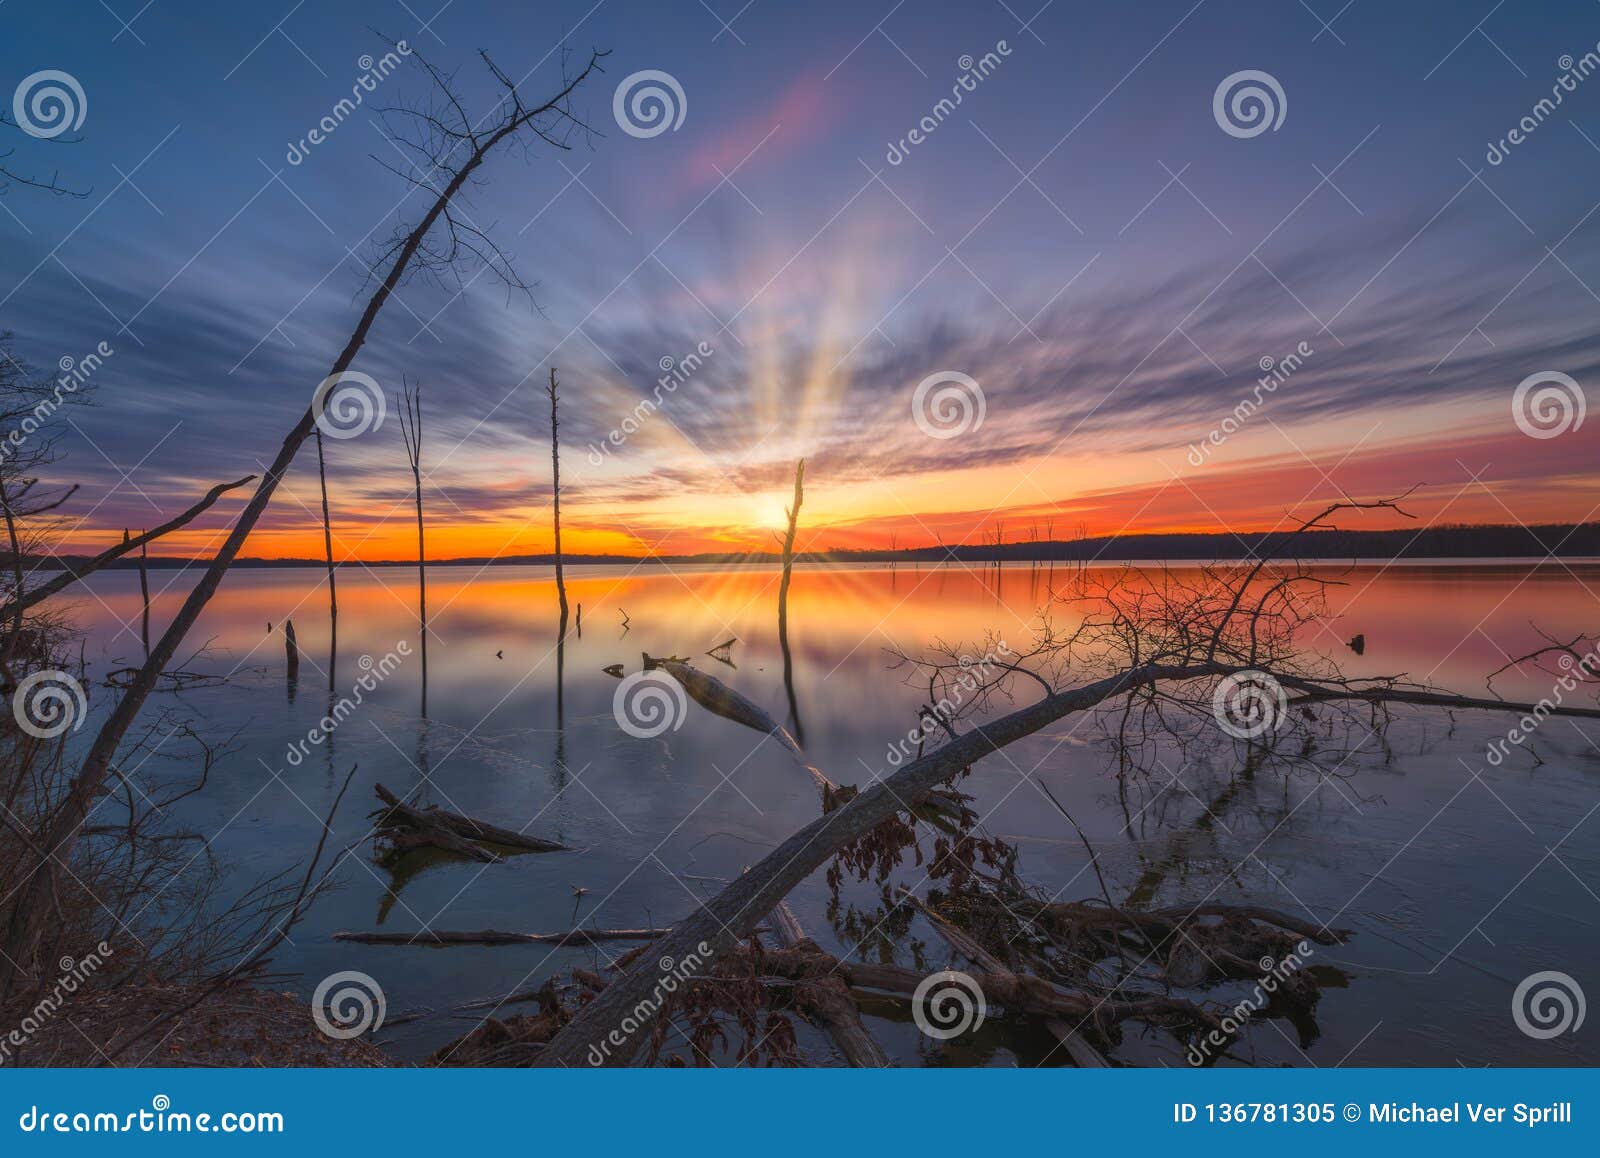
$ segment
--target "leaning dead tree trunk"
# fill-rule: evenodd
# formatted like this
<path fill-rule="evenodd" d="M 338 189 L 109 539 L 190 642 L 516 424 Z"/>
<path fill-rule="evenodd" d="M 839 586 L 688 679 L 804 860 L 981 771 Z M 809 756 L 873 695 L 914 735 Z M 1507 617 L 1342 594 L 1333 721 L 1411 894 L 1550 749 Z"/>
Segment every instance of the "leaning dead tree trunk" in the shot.
<path fill-rule="evenodd" d="M 309 406 L 288 434 L 223 544 L 99 730 L 64 799 L 35 842 L 44 850 L 15 889 L 0 967 L 0 1000 L 9 995 L 16 972 L 33 961 L 40 923 L 55 910 L 55 874 L 51 865 L 65 862 L 102 787 L 119 746 L 156 685 L 160 675 L 198 619 L 261 517 L 320 414 Z M 376 319 L 416 259 L 429 233 L 445 218 L 451 235 L 442 260 L 452 260 L 463 246 L 472 249 L 471 234 L 463 241 L 462 230 L 471 227 L 448 216 L 449 205 L 498 146 L 525 129 L 558 148 L 570 147 L 554 135 L 559 130 L 585 127 L 570 111 L 570 97 L 598 67 L 603 54 L 595 52 L 581 71 L 566 80 L 555 96 L 534 108 L 524 105 L 514 83 L 485 56 L 485 64 L 504 90 L 487 129 L 463 121 L 459 129 L 441 127 L 438 117 L 423 118 L 444 138 L 436 153 L 441 183 L 411 181 L 428 192 L 437 191 L 417 225 L 396 240 L 391 261 L 346 343 L 330 367 L 330 378 L 346 373 L 364 345 Z M 436 82 L 445 85 L 441 74 L 414 53 Z M 444 162 L 458 156 L 451 169 Z"/>
<path fill-rule="evenodd" d="M 133 550 L 184 526 L 213 505 L 224 493 L 245 486 L 257 477 L 249 475 L 234 482 L 219 484 L 211 489 L 203 498 L 173 519 L 136 537 L 125 536 L 123 541 L 80 565 L 67 567 L 54 578 L 20 595 L 0 609 L 0 619 L 16 616 L 117 560 Z"/>
<path fill-rule="evenodd" d="M 560 515 L 560 493 L 557 370 L 552 366 L 549 375 L 549 384 L 547 388 L 551 409 L 552 488 L 553 502 L 554 556 L 555 578 L 560 610 L 562 632 L 564 635 L 568 609 L 568 600 L 564 583 Z"/>

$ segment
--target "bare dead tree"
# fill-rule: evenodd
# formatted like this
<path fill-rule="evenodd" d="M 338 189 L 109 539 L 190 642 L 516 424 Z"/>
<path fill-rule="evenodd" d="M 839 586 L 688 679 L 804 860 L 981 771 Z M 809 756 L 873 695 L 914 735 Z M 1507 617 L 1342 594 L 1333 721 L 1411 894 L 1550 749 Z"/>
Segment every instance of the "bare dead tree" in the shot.
<path fill-rule="evenodd" d="M 437 106 L 404 110 L 421 138 L 408 142 L 426 168 L 401 177 L 430 199 L 416 226 L 398 232 L 373 265 L 375 287 L 342 350 L 331 364 L 329 377 L 347 372 L 364 345 L 376 319 L 405 277 L 417 271 L 441 272 L 474 255 L 511 284 L 522 285 L 493 241 L 453 207 L 457 199 L 495 149 L 527 133 L 555 148 L 568 149 L 573 135 L 590 131 L 572 109 L 573 94 L 599 69 L 604 53 L 592 52 L 580 71 L 567 72 L 554 95 L 535 104 L 526 101 L 515 83 L 484 53 L 479 55 L 499 90 L 499 99 L 485 116 L 472 121 L 446 77 L 413 48 L 413 54 L 441 93 Z M 19 963 L 35 960 L 39 926 L 53 910 L 58 865 L 67 861 L 122 742 L 166 667 L 200 616 L 267 507 L 319 415 L 309 406 L 288 434 L 224 542 L 97 733 L 64 800 L 33 843 L 41 852 L 13 895 L 0 966 L 0 998 L 8 993 Z M 437 227 L 443 240 L 430 242 Z"/>
<path fill-rule="evenodd" d="M 322 432 L 319 426 L 314 431 L 317 453 L 327 575 L 329 591 L 330 619 L 330 655 L 337 655 L 337 623 L 338 613 L 336 589 L 336 569 L 333 555 L 330 514 Z M 334 676 L 333 663 L 330 662 L 329 677 L 331 687 Z"/>
<path fill-rule="evenodd" d="M 19 172 L 12 159 L 15 149 L 7 149 L 0 153 L 0 195 L 4 195 L 13 184 L 55 195 L 82 199 L 90 195 L 92 189 L 74 189 L 62 183 L 59 171 L 52 170 L 47 178 Z M 48 140 L 41 139 L 40 143 L 47 146 L 76 143 L 82 140 L 78 137 L 59 136 Z M 8 116 L 6 110 L 0 109 L 0 127 L 22 130 L 20 126 Z"/>
<path fill-rule="evenodd" d="M 804 732 L 798 709 L 798 704 L 793 681 L 793 667 L 787 629 L 788 620 L 787 607 L 797 531 L 798 518 L 803 500 L 804 459 L 797 461 L 792 504 L 786 509 L 787 529 L 783 542 L 782 563 L 778 610 L 778 628 L 780 647 L 784 664 L 784 680 L 790 711 L 790 718 L 797 741 L 804 744 Z"/>
<path fill-rule="evenodd" d="M 797 529 L 797 522 L 803 498 L 804 459 L 800 459 L 796 466 L 793 499 L 791 505 L 786 508 L 787 530 L 782 543 L 782 575 L 779 592 L 779 616 L 780 634 L 785 633 L 787 618 L 787 598 L 790 585 Z"/>
<path fill-rule="evenodd" d="M 6 624 L 5 638 L 0 644 L 0 683 L 11 686 L 10 666 L 23 642 L 28 555 L 44 554 L 44 536 L 53 524 L 52 514 L 76 492 L 77 487 L 46 484 L 42 476 L 58 461 L 57 445 L 66 424 L 65 407 L 84 403 L 90 386 L 75 374 L 76 366 L 67 361 L 68 373 L 51 382 L 13 354 L 11 332 L 0 332 L 0 513 L 3 517 L 9 574 L 4 606 L 0 606 L 0 620 Z M 98 353 L 84 359 L 92 366 L 98 363 Z"/>
<path fill-rule="evenodd" d="M 148 657 L 150 648 L 149 625 L 150 617 L 150 599 L 148 575 L 148 561 L 146 545 L 141 543 L 140 548 L 138 569 L 141 597 L 141 641 L 145 655 Z M 125 542 L 129 537 L 129 531 L 125 527 Z"/>
<path fill-rule="evenodd" d="M 556 369 L 552 366 L 549 373 L 549 383 L 546 391 L 550 400 L 551 418 L 552 480 L 555 578 L 560 609 L 561 630 L 564 635 L 568 611 L 568 601 L 564 583 L 560 515 L 560 484 L 558 418 L 558 386 Z"/>
<path fill-rule="evenodd" d="M 219 484 L 189 508 L 164 524 L 121 542 L 83 563 L 66 566 L 52 579 L 29 589 L 0 608 L 0 618 L 19 615 L 88 576 L 102 569 L 137 548 L 142 550 L 146 544 L 186 525 L 212 506 L 224 494 L 253 482 L 257 476 L 249 475 L 233 482 Z"/>
<path fill-rule="evenodd" d="M 407 384 L 398 401 L 400 405 L 400 423 L 408 461 L 414 481 L 414 495 L 417 530 L 418 606 L 420 653 L 423 675 L 422 706 L 426 713 L 427 636 L 428 632 L 426 590 L 426 559 L 420 462 L 422 453 L 423 426 L 420 405 L 421 390 L 420 383 L 414 388 Z"/>

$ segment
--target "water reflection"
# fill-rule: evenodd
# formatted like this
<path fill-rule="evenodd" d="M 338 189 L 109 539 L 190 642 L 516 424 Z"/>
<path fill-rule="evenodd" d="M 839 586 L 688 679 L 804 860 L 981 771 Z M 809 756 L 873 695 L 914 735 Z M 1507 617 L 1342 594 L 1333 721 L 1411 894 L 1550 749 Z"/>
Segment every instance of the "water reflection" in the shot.
<path fill-rule="evenodd" d="M 581 917 L 614 926 L 666 923 L 817 815 L 816 790 L 774 744 L 702 711 L 657 738 L 638 740 L 617 728 L 607 666 L 638 672 L 641 654 L 698 656 L 734 637 L 736 666 L 695 661 L 799 732 L 803 711 L 807 759 L 845 784 L 889 773 L 888 748 L 916 725 L 925 690 L 902 683 L 887 649 L 978 641 L 991 631 L 1021 647 L 1064 574 L 1017 562 L 1008 567 L 912 566 L 866 570 L 797 569 L 780 629 L 776 569 L 567 568 L 568 593 L 602 629 L 583 632 L 550 614 L 557 597 L 547 568 L 433 569 L 428 650 L 404 661 L 326 741 L 324 767 L 285 765 L 284 747 L 318 722 L 343 695 L 320 570 L 235 570 L 205 613 L 206 670 L 230 682 L 186 694 L 186 708 L 244 747 L 201 796 L 184 801 L 181 824 L 215 834 L 213 850 L 241 887 L 286 865 L 311 844 L 334 789 L 333 765 L 361 764 L 334 836 L 361 845 L 375 782 L 578 849 L 484 865 L 423 853 L 384 867 L 365 845 L 278 960 L 312 978 L 356 967 L 382 980 L 392 1007 L 430 1006 L 442 1014 L 399 1030 L 399 1049 L 420 1058 L 459 1030 L 447 1011 L 575 963 L 604 964 L 598 949 L 401 949 L 333 943 L 332 930 L 362 927 L 559 929 L 572 922 L 574 887 L 588 889 Z M 1385 739 L 1360 746 L 1329 783 L 1290 776 L 1249 748 L 1225 748 L 1153 769 L 1132 767 L 1070 720 L 981 763 L 963 784 L 987 834 L 1017 847 L 1021 876 L 1070 900 L 1100 896 L 1082 838 L 1027 780 L 1036 775 L 1080 824 L 1119 903 L 1160 906 L 1212 896 L 1338 919 L 1358 935 L 1318 964 L 1350 975 L 1318 1008 L 1320 1036 L 1257 1034 L 1258 1064 L 1329 1064 L 1359 1046 L 1350 1064 L 1551 1061 L 1505 1020 L 1511 986 L 1536 967 L 1591 959 L 1600 942 L 1589 885 L 1600 875 L 1600 826 L 1572 826 L 1592 807 L 1600 765 L 1586 725 L 1550 727 L 1536 740 L 1544 765 L 1485 766 L 1484 745 L 1508 724 L 1481 713 L 1400 713 Z M 1356 676 L 1396 673 L 1470 692 L 1530 640 L 1530 620 L 1563 639 L 1594 628 L 1597 569 L 1499 565 L 1368 567 L 1345 572 L 1308 644 Z M 943 966 L 945 948 L 892 906 L 894 884 L 921 885 L 927 869 L 908 860 L 886 880 L 847 881 L 836 894 L 820 874 L 790 897 L 804 928 L 829 950 L 918 968 Z M 418 636 L 417 591 L 402 568 L 340 573 L 340 644 L 348 655 L 378 656 Z M 134 572 L 96 575 L 94 595 L 75 604 L 92 663 L 121 667 L 143 604 Z M 305 657 L 327 653 L 333 694 L 285 699 L 276 648 L 291 616 Z M 998 1024 L 960 1060 L 1003 1062 L 1048 1056 L 1055 1044 Z M 935 1056 L 897 1006 L 867 1020 L 900 1062 Z M 183 577 L 151 570 L 151 615 L 170 616 L 187 589 Z M 1600 1061 L 1593 1042 L 1562 1040 L 1563 1061 Z M 1495 683 L 1505 696 L 1544 694 L 1547 678 Z M 1181 1064 L 1131 1040 L 1121 1061 Z M 1558 842 L 1568 872 L 1545 855 Z"/>

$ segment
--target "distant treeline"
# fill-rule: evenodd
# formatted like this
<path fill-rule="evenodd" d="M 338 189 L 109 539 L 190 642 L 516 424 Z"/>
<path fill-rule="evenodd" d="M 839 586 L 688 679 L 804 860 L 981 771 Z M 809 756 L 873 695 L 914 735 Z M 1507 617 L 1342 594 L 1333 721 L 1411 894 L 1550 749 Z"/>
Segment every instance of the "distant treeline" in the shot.
<path fill-rule="evenodd" d="M 1365 560 L 1559 557 L 1600 557 L 1600 521 L 1581 524 L 1442 526 L 1385 530 L 1330 530 L 1301 533 L 1160 533 L 1080 539 L 917 547 L 897 550 L 826 550 L 798 555 L 798 561 L 811 563 L 964 562 L 1219 560 L 1268 557 L 1341 560 Z M 653 556 L 648 562 L 690 565 L 779 562 L 775 552 Z M 429 560 L 431 565 L 546 565 L 554 562 L 550 554 Z M 637 556 L 563 553 L 567 565 L 632 565 L 642 561 Z M 236 567 L 326 566 L 322 559 L 239 559 Z M 26 560 L 29 567 L 73 569 L 87 561 L 88 556 L 60 556 Z M 193 558 L 151 557 L 148 567 L 170 569 L 195 565 Z M 342 564 L 374 567 L 416 565 L 413 559 Z M 123 558 L 107 569 L 136 569 L 137 560 Z"/>

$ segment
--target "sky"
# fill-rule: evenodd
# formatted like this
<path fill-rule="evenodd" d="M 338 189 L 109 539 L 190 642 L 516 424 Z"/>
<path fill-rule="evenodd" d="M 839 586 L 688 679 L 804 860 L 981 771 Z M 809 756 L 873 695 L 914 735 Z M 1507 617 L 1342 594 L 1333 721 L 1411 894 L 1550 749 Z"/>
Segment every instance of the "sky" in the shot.
<path fill-rule="evenodd" d="M 12 180 L 0 196 L 0 321 L 16 357 L 47 374 L 106 345 L 85 404 L 65 407 L 58 477 L 80 485 L 48 547 L 84 552 L 171 517 L 216 483 L 263 469 L 308 403 L 361 314 L 385 241 L 426 207 L 402 111 L 435 101 L 423 60 L 448 75 L 474 120 L 494 107 L 482 49 L 530 100 L 548 97 L 597 50 L 608 53 L 572 104 L 591 131 L 492 154 L 460 206 L 463 223 L 494 238 L 530 294 L 479 262 L 407 280 L 353 364 L 384 396 L 383 424 L 324 442 L 338 556 L 403 560 L 416 550 L 396 395 L 407 382 L 421 389 L 430 557 L 534 554 L 551 549 L 549 370 L 560 378 L 564 547 L 632 555 L 772 549 L 799 458 L 807 460 L 801 548 L 901 546 L 1142 532 L 1270 530 L 1338 497 L 1410 496 L 1414 524 L 1383 511 L 1349 526 L 1587 521 L 1597 511 L 1600 420 L 1577 421 L 1600 372 L 1600 80 L 1597 2 L 1180 1 L 1114 5 L 1042 0 L 748 0 L 508 2 L 437 0 L 222 5 L 160 0 L 8 0 L 0 9 L 0 101 L 48 69 L 73 78 L 71 127 L 53 139 L 0 124 L 0 167 L 84 194 L 58 197 Z M 271 558 L 321 555 L 316 450 L 308 443 L 244 554 Z M 167 555 L 203 553 L 240 509 L 242 490 L 159 545 Z M 1273 107 L 1262 118 L 1228 97 L 1253 85 Z"/>

